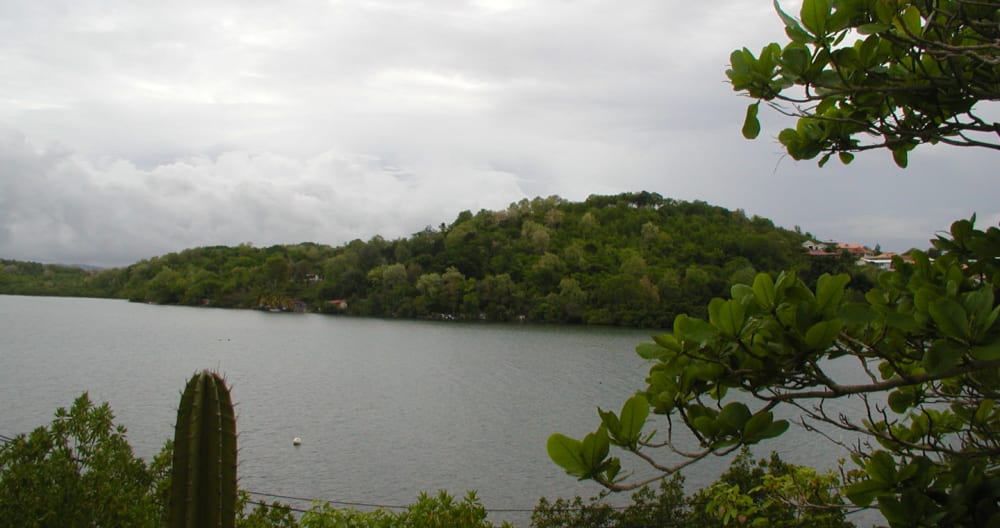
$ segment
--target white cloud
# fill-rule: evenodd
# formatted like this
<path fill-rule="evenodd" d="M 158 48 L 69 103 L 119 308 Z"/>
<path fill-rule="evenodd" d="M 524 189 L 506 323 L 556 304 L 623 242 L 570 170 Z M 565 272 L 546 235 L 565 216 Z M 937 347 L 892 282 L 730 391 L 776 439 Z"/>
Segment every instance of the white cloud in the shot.
<path fill-rule="evenodd" d="M 0 1 L 0 123 L 16 133 L 0 141 L 0 256 L 91 263 L 121 263 L 193 245 L 251 241 L 262 244 L 308 240 L 331 243 L 370 235 L 399 236 L 450 220 L 462 209 L 500 208 L 524 196 L 557 194 L 574 200 L 595 193 L 647 190 L 682 199 L 699 199 L 765 216 L 833 238 L 858 237 L 882 230 L 884 247 L 923 245 L 933 230 L 955 218 L 996 211 L 988 199 L 1000 190 L 990 156 L 953 149 L 918 149 L 908 171 L 899 171 L 881 154 L 862 155 L 848 170 L 786 160 L 772 138 L 746 143 L 738 133 L 745 104 L 723 80 L 730 50 L 746 45 L 752 49 L 785 37 L 769 2 L 734 0 L 714 2 L 636 1 L 404 0 L 140 2 Z M 786 123 L 772 113 L 764 116 L 764 135 L 773 138 Z"/>
<path fill-rule="evenodd" d="M 39 260 L 115 265 L 193 246 L 250 242 L 261 245 L 307 241 L 335 244 L 379 234 L 389 238 L 404 236 L 451 218 L 461 209 L 500 208 L 525 196 L 513 175 L 470 167 L 443 180 L 420 170 L 410 171 L 385 166 L 380 160 L 329 152 L 302 161 L 279 155 L 227 152 L 215 158 L 190 158 L 144 170 L 122 159 L 97 164 L 66 151 L 42 151 L 17 136 L 7 135 L 0 146 L 0 162 L 8 169 L 0 183 L 2 203 L 0 254 Z"/>

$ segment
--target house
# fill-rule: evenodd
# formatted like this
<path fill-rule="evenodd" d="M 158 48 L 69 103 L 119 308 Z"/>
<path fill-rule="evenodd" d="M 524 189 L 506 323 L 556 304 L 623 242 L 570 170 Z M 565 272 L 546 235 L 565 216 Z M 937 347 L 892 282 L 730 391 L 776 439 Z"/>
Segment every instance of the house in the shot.
<path fill-rule="evenodd" d="M 868 255 L 861 258 L 858 263 L 863 264 L 871 265 L 881 270 L 887 270 L 892 269 L 892 262 L 895 257 L 900 256 L 904 261 L 913 263 L 913 261 L 908 255 L 899 255 L 889 252 L 876 255 Z"/>
<path fill-rule="evenodd" d="M 845 243 L 841 242 L 836 244 L 836 250 L 839 252 L 847 252 L 856 257 L 860 258 L 866 256 L 870 256 L 874 254 L 874 252 L 868 248 L 862 245 L 853 243 Z"/>
<path fill-rule="evenodd" d="M 856 258 L 873 255 L 874 252 L 861 244 L 832 241 L 819 242 L 812 240 L 808 240 L 802 244 L 808 256 L 838 256 L 847 253 Z"/>
<path fill-rule="evenodd" d="M 801 243 L 808 253 L 817 252 L 823 252 L 828 244 L 821 243 L 811 239 Z"/>

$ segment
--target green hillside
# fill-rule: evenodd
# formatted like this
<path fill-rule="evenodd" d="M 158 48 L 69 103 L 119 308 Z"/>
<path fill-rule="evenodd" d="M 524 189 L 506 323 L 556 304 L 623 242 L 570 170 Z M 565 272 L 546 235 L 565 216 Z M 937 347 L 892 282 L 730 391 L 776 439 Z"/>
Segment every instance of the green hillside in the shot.
<path fill-rule="evenodd" d="M 500 211 L 461 212 L 454 221 L 392 241 L 378 236 L 333 247 L 311 243 L 256 248 L 251 246 L 195 248 L 141 261 L 124 268 L 95 271 L 5 261 L 0 280 L 0 293 L 118 297 L 153 303 L 340 313 L 369 316 L 507 321 L 518 320 L 656 327 L 667 327 L 677 313 L 700 314 L 711 297 L 722 295 L 732 283 L 750 280 L 756 272 L 796 268 L 806 277 L 818 275 L 817 262 L 808 261 L 801 248 L 805 235 L 775 227 L 770 220 L 698 202 L 677 201 L 646 192 L 591 197 L 580 203 L 554 197 L 523 200 Z"/>

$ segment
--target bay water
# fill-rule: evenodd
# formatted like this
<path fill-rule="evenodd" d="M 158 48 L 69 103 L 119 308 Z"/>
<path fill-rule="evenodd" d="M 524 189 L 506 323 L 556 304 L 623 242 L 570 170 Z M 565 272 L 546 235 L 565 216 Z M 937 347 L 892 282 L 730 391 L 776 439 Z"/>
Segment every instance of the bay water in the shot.
<path fill-rule="evenodd" d="M 137 304 L 119 300 L 0 296 L 0 435 L 13 436 L 50 422 L 56 407 L 68 406 L 85 390 L 93 400 L 109 402 L 137 454 L 149 460 L 172 435 L 179 394 L 190 375 L 205 368 L 220 371 L 230 383 L 237 406 L 240 458 L 238 471 L 241 488 L 261 493 L 353 503 L 395 506 L 413 502 L 419 493 L 445 489 L 457 496 L 474 489 L 495 523 L 506 519 L 525 527 L 539 497 L 595 496 L 602 488 L 567 475 L 549 460 L 545 448 L 548 436 L 557 431 L 579 438 L 599 425 L 596 407 L 616 410 L 643 382 L 649 367 L 633 350 L 655 331 L 630 329 L 387 320 Z M 777 445 L 767 445 L 789 461 L 829 467 L 846 454 L 829 443 L 794 427 Z M 685 472 L 690 487 L 706 486 L 724 470 L 729 460 L 713 460 Z M 287 500 L 296 507 L 308 508 L 308 501 Z"/>

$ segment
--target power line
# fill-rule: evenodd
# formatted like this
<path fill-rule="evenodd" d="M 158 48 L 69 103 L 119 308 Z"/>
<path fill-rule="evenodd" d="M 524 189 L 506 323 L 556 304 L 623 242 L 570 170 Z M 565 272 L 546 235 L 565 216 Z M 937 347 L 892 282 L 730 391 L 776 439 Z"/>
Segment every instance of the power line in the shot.
<path fill-rule="evenodd" d="M 300 501 L 307 502 L 318 502 L 327 503 L 335 505 L 365 507 L 391 509 L 406 509 L 408 506 L 348 501 L 341 501 L 302 497 L 262 492 L 248 490 L 244 490 L 247 494 L 279 499 Z"/>
<path fill-rule="evenodd" d="M 388 504 L 370 503 L 351 501 L 342 501 L 312 498 L 270 493 L 248 490 L 242 490 L 251 495 L 279 499 L 306 502 L 311 502 L 328 503 L 333 505 L 351 506 L 390 509 L 406 509 L 410 506 Z M 483 508 L 487 513 L 530 513 L 535 511 L 535 508 Z M 551 509 L 562 511 L 582 511 L 590 508 L 586 506 L 576 507 L 561 507 L 557 508 L 553 506 Z M 613 506 L 607 505 L 608 509 L 624 511 L 628 509 L 632 506 Z"/>

